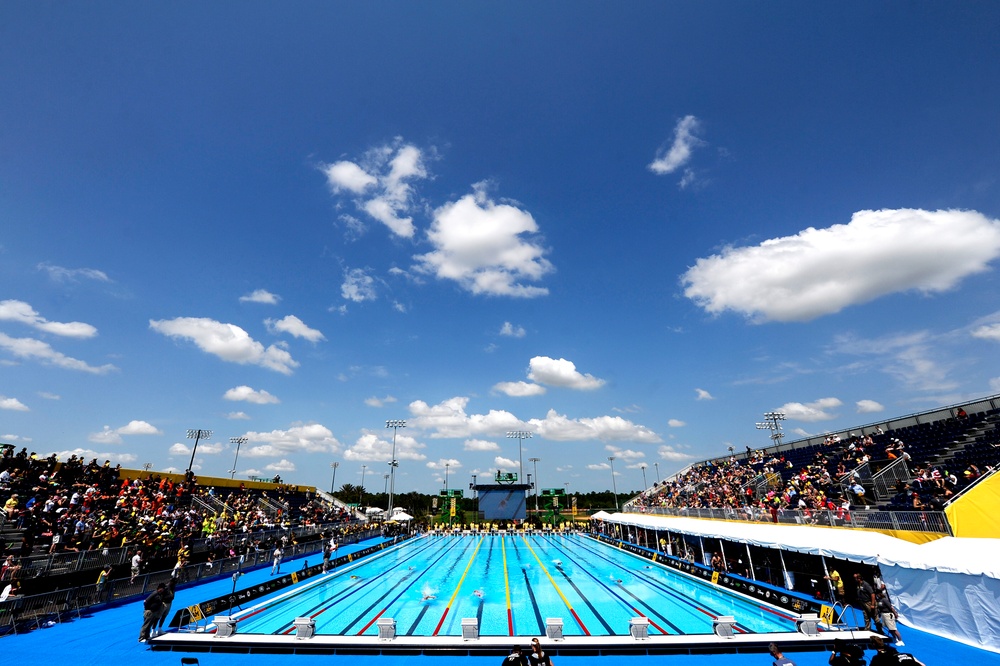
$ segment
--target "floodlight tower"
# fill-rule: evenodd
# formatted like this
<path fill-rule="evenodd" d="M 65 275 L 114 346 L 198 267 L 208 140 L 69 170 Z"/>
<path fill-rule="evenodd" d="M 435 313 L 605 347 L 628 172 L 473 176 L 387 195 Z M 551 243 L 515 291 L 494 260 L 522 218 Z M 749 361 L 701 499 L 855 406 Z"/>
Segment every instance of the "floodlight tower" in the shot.
<path fill-rule="evenodd" d="M 191 439 L 195 439 L 195 443 L 192 452 L 191 458 L 186 472 L 191 472 L 195 458 L 198 442 L 199 444 L 200 439 L 210 439 L 213 433 L 213 430 L 201 429 L 187 429 L 187 438 Z"/>
<path fill-rule="evenodd" d="M 390 519 L 392 514 L 394 498 L 394 475 L 398 462 L 395 455 L 396 451 L 396 435 L 399 428 L 406 428 L 406 420 L 386 420 L 386 428 L 393 428 L 393 437 L 392 458 L 389 463 L 390 467 L 390 486 L 388 506 L 388 512 Z"/>
<path fill-rule="evenodd" d="M 774 442 L 776 446 L 781 444 L 783 434 L 781 431 L 781 426 L 779 422 L 786 419 L 785 413 L 781 412 L 768 412 L 763 414 L 767 421 L 756 423 L 756 429 L 761 430 L 767 430 L 771 431 L 770 437 Z"/>
<path fill-rule="evenodd" d="M 613 484 L 613 491 L 616 511 L 620 510 L 619 509 L 616 486 L 616 482 L 613 464 L 616 456 L 609 456 L 608 459 L 610 463 L 611 467 L 612 476 Z"/>
<path fill-rule="evenodd" d="M 649 466 L 645 463 L 641 463 L 639 466 L 642 472 L 643 480 L 643 484 L 644 490 L 648 488 L 646 477 L 646 468 Z"/>
<path fill-rule="evenodd" d="M 335 493 L 335 483 L 336 471 L 339 466 L 340 462 L 333 462 L 329 465 L 333 470 L 331 484 L 331 488 L 330 492 L 331 496 Z"/>
<path fill-rule="evenodd" d="M 518 481 L 521 482 L 524 477 L 523 472 L 522 449 L 522 443 L 524 439 L 530 439 L 533 435 L 533 433 L 529 431 L 510 431 L 505 434 L 509 438 L 514 438 L 518 439 L 519 445 L 519 472 Z"/>
<path fill-rule="evenodd" d="M 538 487 L 537 464 L 541 458 L 533 457 L 528 460 L 533 463 L 534 467 L 535 493 L 536 514 L 538 513 L 539 509 Z"/>
<path fill-rule="evenodd" d="M 248 438 L 244 436 L 239 437 L 230 437 L 230 443 L 237 445 L 233 468 L 231 471 L 231 479 L 234 479 L 237 466 L 237 463 L 241 445 L 247 442 Z"/>

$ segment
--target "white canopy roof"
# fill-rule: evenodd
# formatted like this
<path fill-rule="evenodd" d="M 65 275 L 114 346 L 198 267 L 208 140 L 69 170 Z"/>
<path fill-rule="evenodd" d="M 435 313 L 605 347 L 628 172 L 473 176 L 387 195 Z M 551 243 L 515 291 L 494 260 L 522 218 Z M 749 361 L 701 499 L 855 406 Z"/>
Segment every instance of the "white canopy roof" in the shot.
<path fill-rule="evenodd" d="M 767 523 L 715 521 L 689 518 L 627 513 L 616 513 L 605 519 L 611 522 L 714 538 L 720 538 L 765 547 L 773 547 L 800 552 L 874 564 L 898 565 L 914 569 L 927 569 L 1000 578 L 1000 539 L 977 539 L 946 537 L 924 544 L 916 544 L 877 532 L 845 528 L 841 529 L 810 526 Z"/>

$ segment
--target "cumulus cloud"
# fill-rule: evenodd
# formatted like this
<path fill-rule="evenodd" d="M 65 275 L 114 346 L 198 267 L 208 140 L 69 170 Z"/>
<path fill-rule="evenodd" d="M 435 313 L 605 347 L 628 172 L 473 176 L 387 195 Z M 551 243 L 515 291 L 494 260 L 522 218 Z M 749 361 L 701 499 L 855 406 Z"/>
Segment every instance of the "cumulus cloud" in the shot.
<path fill-rule="evenodd" d="M 359 438 L 344 453 L 345 460 L 360 462 L 390 462 L 392 458 L 393 443 L 392 438 L 386 438 L 373 431 L 365 430 Z M 412 436 L 399 431 L 396 436 L 396 460 L 402 460 L 421 461 L 427 458 L 421 451 L 426 446 L 419 442 Z"/>
<path fill-rule="evenodd" d="M 504 322 L 499 332 L 501 336 L 504 336 L 518 338 L 523 338 L 526 334 L 526 330 L 521 326 L 516 326 L 510 322 Z"/>
<path fill-rule="evenodd" d="M 41 391 L 43 392 L 38 392 L 38 396 L 44 399 L 49 400 L 60 400 L 61 396 L 57 394 Z"/>
<path fill-rule="evenodd" d="M 541 395 L 546 394 L 546 387 L 537 384 L 521 381 L 515 382 L 501 382 L 494 385 L 493 390 L 497 392 L 503 393 L 511 397 L 523 397 Z"/>
<path fill-rule="evenodd" d="M 518 461 L 508 458 L 502 456 L 498 456 L 494 458 L 494 463 L 498 470 L 508 468 L 515 468 L 519 467 Z"/>
<path fill-rule="evenodd" d="M 276 305 L 281 300 L 279 296 L 263 289 L 257 289 L 249 294 L 239 297 L 239 302 L 247 302 Z"/>
<path fill-rule="evenodd" d="M 694 148 L 704 142 L 695 135 L 700 128 L 700 121 L 693 115 L 687 115 L 678 121 L 674 129 L 673 140 L 669 148 L 664 147 L 659 150 L 653 162 L 648 165 L 649 170 L 658 175 L 664 175 L 673 173 L 689 162 Z M 689 180 L 686 175 L 684 180 Z M 687 184 L 682 181 L 682 186 Z"/>
<path fill-rule="evenodd" d="M 2 300 L 0 304 L 0 321 L 8 321 L 23 324 L 44 332 L 60 336 L 82 339 L 90 338 L 97 335 L 97 329 L 91 325 L 81 322 L 56 322 L 50 321 L 41 316 L 31 305 L 25 302 L 16 300 Z"/>
<path fill-rule="evenodd" d="M 632 441 L 642 443 L 657 443 L 662 441 L 661 437 L 648 428 L 618 416 L 603 416 L 592 418 L 571 419 L 550 409 L 544 419 L 530 419 L 528 423 L 533 431 L 543 438 L 555 441 Z"/>
<path fill-rule="evenodd" d="M 230 401 L 244 401 L 256 404 L 275 404 L 280 403 L 279 399 L 265 390 L 256 390 L 249 386 L 243 385 L 229 389 L 224 393 L 223 398 Z"/>
<path fill-rule="evenodd" d="M 392 144 L 382 146 L 369 151 L 360 163 L 344 160 L 322 166 L 322 171 L 326 175 L 328 185 L 334 194 L 352 196 L 357 209 L 388 227 L 393 234 L 405 238 L 412 238 L 415 230 L 410 212 L 414 205 L 413 182 L 427 178 L 428 174 L 425 164 L 425 155 L 420 149 L 397 138 Z"/>
<path fill-rule="evenodd" d="M 496 442 L 480 439 L 466 439 L 463 445 L 463 449 L 467 451 L 496 451 L 500 450 L 500 445 Z"/>
<path fill-rule="evenodd" d="M 663 460 L 678 462 L 688 461 L 694 459 L 695 456 L 677 450 L 673 447 L 669 445 L 663 445 L 658 448 L 657 453 L 658 457 Z"/>
<path fill-rule="evenodd" d="M 294 463 L 285 459 L 282 459 L 275 463 L 271 463 L 265 466 L 266 470 L 278 472 L 291 472 L 296 471 L 296 467 Z"/>
<path fill-rule="evenodd" d="M 837 408 L 843 404 L 840 400 L 834 397 L 827 397 L 809 403 L 789 402 L 774 411 L 785 413 L 787 419 L 811 422 L 830 420 L 836 418 L 837 414 L 832 414 L 829 410 Z"/>
<path fill-rule="evenodd" d="M 53 349 L 48 343 L 32 338 L 12 338 L 0 332 L 0 349 L 5 349 L 18 358 L 30 360 L 35 360 L 48 365 L 100 375 L 116 370 L 116 366 L 109 364 L 98 366 L 92 366 L 83 361 L 67 356 Z"/>
<path fill-rule="evenodd" d="M 915 290 L 928 294 L 946 291 L 970 275 L 986 271 L 990 262 L 1000 255 L 1000 223 L 974 211 L 901 209 L 855 212 L 849 224 L 840 224 L 824 229 L 807 228 L 796 235 L 772 239 L 752 247 L 728 247 L 719 254 L 699 259 L 681 278 L 685 295 L 712 315 L 732 310 L 757 321 L 807 321 L 890 294 Z"/>
<path fill-rule="evenodd" d="M 231 412 L 226 415 L 226 418 L 230 420 L 250 420 L 251 417 L 242 411 L 234 411 L 236 412 Z"/>
<path fill-rule="evenodd" d="M 676 419 L 669 419 L 667 424 L 671 427 L 683 427 L 687 424 L 684 421 Z"/>
<path fill-rule="evenodd" d="M 425 466 L 433 470 L 445 470 L 447 466 L 450 469 L 461 468 L 462 466 L 461 462 L 456 459 L 450 459 L 442 458 L 436 461 L 428 461 Z"/>
<path fill-rule="evenodd" d="M 1000 342 L 1000 323 L 995 324 L 983 325 L 973 330 L 971 334 L 974 337 L 993 341 Z"/>
<path fill-rule="evenodd" d="M 554 359 L 543 356 L 532 357 L 529 363 L 529 371 L 528 378 L 540 384 L 582 390 L 593 390 L 604 385 L 605 381 L 588 374 L 582 374 L 577 371 L 574 363 L 565 359 Z"/>
<path fill-rule="evenodd" d="M 199 455 L 219 455 L 227 450 L 226 444 L 219 442 L 211 442 L 203 439 L 199 442 L 197 451 Z M 168 450 L 169 456 L 188 456 L 192 453 L 193 445 L 189 445 L 179 442 L 175 442 Z"/>
<path fill-rule="evenodd" d="M 71 450 L 53 451 L 48 452 L 46 455 L 55 454 L 59 460 L 65 461 L 74 455 L 87 461 L 95 458 L 100 461 L 109 460 L 113 463 L 122 465 L 133 463 L 138 460 L 137 456 L 131 453 L 119 452 L 99 452 L 92 449 L 76 448 Z"/>
<path fill-rule="evenodd" d="M 0 410 L 19 411 L 30 411 L 30 409 L 19 400 L 17 398 L 7 397 L 0 394 Z"/>
<path fill-rule="evenodd" d="M 435 438 L 459 438 L 480 435 L 501 435 L 509 430 L 523 429 L 526 425 L 512 414 L 501 410 L 492 410 L 486 415 L 468 415 L 465 410 L 470 399 L 466 397 L 453 397 L 433 406 L 421 401 L 414 401 L 408 406 L 413 419 L 408 420 L 408 424 L 419 429 L 433 431 L 431 436 Z"/>
<path fill-rule="evenodd" d="M 341 294 L 344 299 L 356 302 L 362 302 L 375 300 L 378 296 L 376 282 L 375 278 L 368 274 L 365 269 L 357 268 L 345 271 L 344 281 L 341 286 Z"/>
<path fill-rule="evenodd" d="M 612 445 L 609 445 L 604 448 L 615 457 L 627 462 L 630 461 L 640 460 L 645 457 L 645 453 L 630 449 L 622 449 Z"/>
<path fill-rule="evenodd" d="M 207 318 L 181 317 L 170 320 L 150 320 L 149 324 L 151 329 L 169 337 L 190 340 L 203 351 L 214 355 L 225 361 L 241 364 L 256 365 L 288 375 L 299 365 L 284 348 L 274 345 L 265 348 L 262 344 L 252 339 L 245 330 L 236 325 L 223 323 Z"/>
<path fill-rule="evenodd" d="M 695 388 L 696 396 L 696 400 L 715 400 L 714 396 L 711 395 L 709 391 L 699 388 Z"/>
<path fill-rule="evenodd" d="M 102 271 L 95 269 L 87 268 L 71 269 L 50 264 L 44 262 L 37 265 L 38 270 L 46 272 L 53 281 L 58 282 L 76 282 L 82 279 L 92 280 L 100 282 L 111 282 L 110 278 Z"/>
<path fill-rule="evenodd" d="M 866 363 L 879 369 L 894 378 L 896 382 L 915 390 L 926 391 L 952 391 L 958 384 L 949 378 L 950 366 L 939 359 L 941 352 L 941 341 L 924 330 L 910 333 L 894 334 L 872 339 L 865 339 L 849 334 L 835 336 L 832 350 L 849 355 L 867 357 Z"/>
<path fill-rule="evenodd" d="M 328 428 L 318 423 L 294 424 L 287 430 L 277 429 L 267 432 L 259 432 L 251 431 L 244 434 L 248 441 L 247 446 L 244 450 L 249 457 L 280 457 L 298 453 L 340 453 L 341 445 Z"/>
<path fill-rule="evenodd" d="M 326 339 L 320 331 L 309 327 L 297 317 L 293 315 L 289 315 L 280 320 L 268 319 L 264 322 L 269 331 L 273 334 L 282 333 L 286 333 L 299 338 L 303 338 L 314 343 Z"/>
<path fill-rule="evenodd" d="M 876 401 L 867 399 L 863 399 L 856 402 L 857 413 L 875 413 L 884 411 L 885 407 L 880 403 Z"/>
<path fill-rule="evenodd" d="M 439 207 L 434 211 L 432 224 L 427 233 L 428 239 L 435 249 L 427 254 L 414 256 L 417 261 L 416 270 L 458 283 L 462 288 L 474 294 L 528 298 L 546 295 L 549 289 L 529 284 L 536 282 L 555 269 L 545 257 L 547 251 L 536 238 L 538 226 L 531 214 L 512 205 L 496 203 L 489 199 L 483 187 L 477 187 L 474 193 Z"/>
<path fill-rule="evenodd" d="M 132 420 L 127 425 L 116 428 L 112 428 L 106 424 L 101 431 L 88 435 L 88 441 L 99 444 L 119 444 L 123 443 L 122 435 L 159 435 L 163 433 L 160 430 L 145 421 L 137 420 Z"/>
<path fill-rule="evenodd" d="M 374 407 L 380 407 L 397 402 L 397 398 L 390 395 L 380 398 L 373 396 L 365 399 L 364 402 L 367 406 Z"/>

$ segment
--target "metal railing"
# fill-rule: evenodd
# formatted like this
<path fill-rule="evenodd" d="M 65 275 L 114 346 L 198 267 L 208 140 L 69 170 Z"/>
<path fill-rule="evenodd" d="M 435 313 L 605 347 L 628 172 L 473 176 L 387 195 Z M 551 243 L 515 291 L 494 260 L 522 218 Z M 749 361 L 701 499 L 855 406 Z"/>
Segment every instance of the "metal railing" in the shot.
<path fill-rule="evenodd" d="M 22 579 L 51 575 L 58 575 L 102 568 L 107 565 L 121 565 L 126 563 L 134 547 L 107 548 L 76 552 L 64 552 L 18 558 L 20 569 L 16 577 Z M 212 537 L 190 539 L 189 545 L 193 553 L 204 552 L 227 540 L 242 541 L 248 539 L 264 541 L 286 535 L 296 539 L 303 537 L 312 536 L 345 524 L 343 521 L 329 524 L 281 528 L 251 532 L 217 533 Z"/>
<path fill-rule="evenodd" d="M 890 499 L 896 494 L 896 485 L 901 481 L 907 484 L 912 478 L 908 466 L 904 458 L 898 458 L 877 472 L 872 478 L 874 494 L 878 500 L 883 501 Z"/>
<path fill-rule="evenodd" d="M 726 509 L 648 507 L 642 510 L 626 505 L 626 512 L 647 514 L 722 520 L 829 526 L 865 529 L 923 531 L 951 536 L 952 532 L 946 516 L 943 512 L 929 511 L 883 511 L 867 510 L 845 511 L 821 510 L 778 510 L 776 522 L 768 510 L 757 507 L 725 508 Z"/>
<path fill-rule="evenodd" d="M 93 584 L 36 595 L 15 597 L 0 603 L 0 633 L 18 633 L 18 627 L 36 628 L 63 621 L 69 614 L 79 616 L 83 610 L 98 606 L 131 601 L 145 597 L 160 584 L 170 580 L 171 570 L 146 573 L 134 579 L 122 578 L 108 581 L 102 585 Z M 206 579 L 230 575 L 235 572 L 269 566 L 272 562 L 270 549 L 260 549 L 241 556 L 187 566 L 179 571 L 178 584 L 183 585 Z M 286 561 L 302 556 L 320 552 L 325 542 L 319 540 L 289 546 L 284 553 Z M 339 539 L 341 544 L 355 543 L 376 536 L 380 530 L 367 530 L 363 532 L 345 535 Z"/>

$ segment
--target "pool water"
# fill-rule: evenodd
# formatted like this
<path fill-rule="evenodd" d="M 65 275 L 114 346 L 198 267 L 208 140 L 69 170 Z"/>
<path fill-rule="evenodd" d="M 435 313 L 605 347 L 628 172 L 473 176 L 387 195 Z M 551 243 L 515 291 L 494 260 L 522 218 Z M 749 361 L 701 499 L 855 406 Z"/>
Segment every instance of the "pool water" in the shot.
<path fill-rule="evenodd" d="M 280 597 L 237 614 L 240 634 L 292 634 L 295 617 L 313 617 L 317 635 L 377 635 L 377 619 L 394 618 L 398 636 L 461 636 L 462 618 L 477 618 L 481 636 L 544 636 L 547 618 L 562 618 L 564 635 L 628 636 L 630 618 L 643 616 L 649 619 L 649 634 L 711 634 L 713 617 L 734 615 L 738 632 L 757 633 L 795 631 L 794 620 L 782 611 L 742 597 L 582 535 L 488 535 L 428 536 L 414 539 L 323 575 Z"/>

